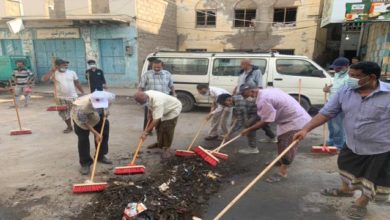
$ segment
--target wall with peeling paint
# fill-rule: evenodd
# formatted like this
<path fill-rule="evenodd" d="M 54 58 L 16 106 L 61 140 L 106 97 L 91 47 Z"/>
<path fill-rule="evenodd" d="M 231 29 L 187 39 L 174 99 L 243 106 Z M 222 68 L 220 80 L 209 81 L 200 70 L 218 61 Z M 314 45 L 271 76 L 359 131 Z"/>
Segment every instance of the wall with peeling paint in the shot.
<path fill-rule="evenodd" d="M 295 49 L 295 54 L 300 55 L 305 55 L 311 58 L 319 56 L 325 47 L 325 39 L 326 34 L 325 30 L 318 31 L 319 18 L 321 7 L 321 0 L 252 0 L 257 6 L 257 12 L 255 22 L 255 27 L 241 28 L 233 27 L 234 11 L 235 5 L 241 1 L 235 0 L 226 0 L 222 1 L 214 0 L 205 0 L 195 1 L 177 0 L 177 22 L 179 39 L 178 40 L 179 50 L 185 50 L 191 48 L 207 49 L 207 51 L 242 50 L 246 50 L 267 51 L 271 49 Z M 297 22 L 295 27 L 273 27 L 273 12 L 274 8 L 284 8 L 287 7 L 298 7 L 297 18 Z M 216 27 L 202 28 L 196 26 L 196 7 L 216 9 Z M 323 37 L 317 38 L 317 31 Z"/>

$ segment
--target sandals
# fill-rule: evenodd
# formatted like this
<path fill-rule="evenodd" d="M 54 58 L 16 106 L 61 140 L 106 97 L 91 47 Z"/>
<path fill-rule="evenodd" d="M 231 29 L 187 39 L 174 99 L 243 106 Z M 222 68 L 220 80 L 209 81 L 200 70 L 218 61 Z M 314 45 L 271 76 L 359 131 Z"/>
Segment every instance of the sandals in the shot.
<path fill-rule="evenodd" d="M 321 194 L 325 196 L 340 197 L 351 197 L 355 194 L 352 192 L 344 192 L 342 191 L 337 188 L 325 188 L 320 191 Z"/>
<path fill-rule="evenodd" d="M 367 214 L 367 209 L 368 208 L 355 205 L 351 205 L 346 211 L 347 216 L 351 219 L 358 220 L 363 219 Z"/>
<path fill-rule="evenodd" d="M 72 128 L 68 128 L 64 130 L 63 129 L 63 133 L 68 134 L 66 133 L 70 133 L 74 130 Z"/>
<path fill-rule="evenodd" d="M 287 177 L 285 176 L 283 176 L 278 173 L 274 173 L 265 180 L 266 182 L 271 183 L 281 182 L 287 180 Z"/>

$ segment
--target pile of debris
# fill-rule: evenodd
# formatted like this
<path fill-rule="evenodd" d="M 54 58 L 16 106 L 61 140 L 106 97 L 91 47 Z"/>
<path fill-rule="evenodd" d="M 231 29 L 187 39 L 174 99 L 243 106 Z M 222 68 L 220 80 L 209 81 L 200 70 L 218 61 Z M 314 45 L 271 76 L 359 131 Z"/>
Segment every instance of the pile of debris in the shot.
<path fill-rule="evenodd" d="M 80 215 L 78 219 L 121 219 L 125 208 L 130 203 L 142 203 L 146 206 L 147 210 L 133 219 L 143 219 L 182 220 L 192 219 L 193 216 L 201 217 L 202 213 L 211 195 L 217 192 L 222 183 L 232 174 L 229 171 L 228 163 L 221 163 L 217 167 L 213 168 L 209 166 L 200 158 L 179 158 L 175 157 L 165 162 L 160 169 L 143 179 L 133 182 L 131 181 L 132 177 L 120 177 L 110 180 L 109 188 L 103 192 L 97 195 L 90 205 L 86 207 Z"/>

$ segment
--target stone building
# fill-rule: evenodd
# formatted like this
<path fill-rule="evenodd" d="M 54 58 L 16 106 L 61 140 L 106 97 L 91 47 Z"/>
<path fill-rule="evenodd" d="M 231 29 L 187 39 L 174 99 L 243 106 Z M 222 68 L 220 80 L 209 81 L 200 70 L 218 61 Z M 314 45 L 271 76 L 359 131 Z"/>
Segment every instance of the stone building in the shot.
<path fill-rule="evenodd" d="M 319 58 L 325 47 L 326 30 L 320 30 L 319 27 L 321 11 L 321 0 L 228 0 L 224 1 L 214 0 L 200 0 L 198 1 L 177 1 L 177 19 L 178 41 L 178 49 L 185 51 L 216 51 L 220 52 L 225 51 L 264 51 L 277 50 L 281 53 L 288 54 L 304 55 L 315 59 Z"/>
<path fill-rule="evenodd" d="M 70 61 L 70 68 L 77 72 L 81 80 L 85 81 L 84 73 L 86 69 L 86 60 L 95 59 L 104 71 L 109 85 L 118 86 L 134 86 L 138 81 L 140 68 L 147 53 L 151 52 L 158 47 L 171 48 L 176 49 L 176 15 L 175 4 L 161 0 L 118 0 L 112 1 L 106 0 L 0 0 L 0 55 L 26 55 L 30 57 L 32 62 L 32 69 L 38 74 L 39 78 L 48 71 L 52 64 L 52 57 L 60 57 Z M 16 18 L 22 18 L 25 29 L 16 34 L 10 33 L 6 23 Z"/>

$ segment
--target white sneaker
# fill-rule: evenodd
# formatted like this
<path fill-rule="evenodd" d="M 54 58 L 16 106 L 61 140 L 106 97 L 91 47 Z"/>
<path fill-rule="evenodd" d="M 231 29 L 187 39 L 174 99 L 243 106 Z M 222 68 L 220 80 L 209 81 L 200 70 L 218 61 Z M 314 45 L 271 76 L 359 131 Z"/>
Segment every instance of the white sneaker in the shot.
<path fill-rule="evenodd" d="M 244 154 L 258 154 L 259 152 L 258 148 L 254 148 L 248 147 L 247 148 L 241 149 L 238 151 L 239 153 Z"/>
<path fill-rule="evenodd" d="M 262 143 L 278 143 L 278 141 L 276 137 L 271 139 L 271 138 L 268 137 L 266 138 L 258 140 Z"/>

